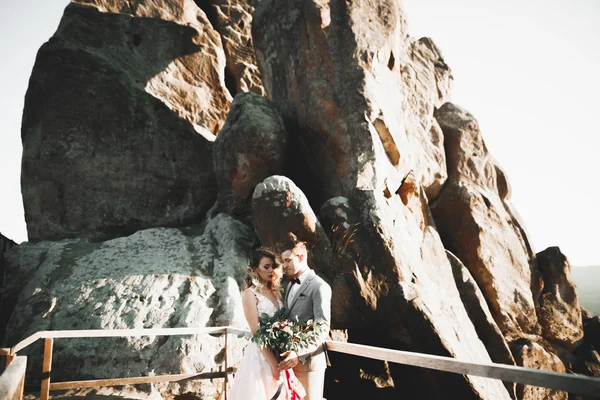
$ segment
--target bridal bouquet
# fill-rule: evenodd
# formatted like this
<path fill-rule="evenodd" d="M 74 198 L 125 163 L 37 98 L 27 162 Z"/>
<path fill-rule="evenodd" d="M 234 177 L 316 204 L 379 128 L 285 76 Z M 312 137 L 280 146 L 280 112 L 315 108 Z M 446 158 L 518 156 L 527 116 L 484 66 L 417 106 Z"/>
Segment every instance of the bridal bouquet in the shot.
<path fill-rule="evenodd" d="M 250 339 L 259 345 L 269 347 L 275 354 L 278 359 L 280 354 L 289 351 L 293 351 L 297 352 L 302 349 L 316 343 L 319 336 L 327 326 L 324 320 L 310 320 L 303 322 L 293 321 L 285 318 L 284 310 L 280 310 L 270 317 L 266 314 L 262 314 L 259 318 L 259 326 L 256 332 Z"/>
<path fill-rule="evenodd" d="M 302 349 L 316 343 L 319 336 L 327 327 L 325 320 L 309 320 L 305 322 L 292 321 L 286 318 L 283 310 L 279 310 L 272 316 L 263 313 L 259 318 L 259 325 L 257 330 L 250 340 L 261 346 L 265 346 L 271 349 L 277 360 L 280 360 L 280 354 L 289 351 L 293 351 L 297 352 Z M 271 400 L 277 399 L 284 388 L 288 394 L 287 398 L 294 400 L 299 400 L 306 395 L 306 392 L 291 370 L 280 371 L 279 387 Z"/>

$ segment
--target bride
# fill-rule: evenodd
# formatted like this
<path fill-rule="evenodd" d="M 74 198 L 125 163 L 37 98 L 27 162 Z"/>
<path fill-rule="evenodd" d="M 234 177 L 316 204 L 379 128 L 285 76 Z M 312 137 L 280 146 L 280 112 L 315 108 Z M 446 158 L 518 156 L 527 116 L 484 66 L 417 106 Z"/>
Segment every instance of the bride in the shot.
<path fill-rule="evenodd" d="M 278 362 L 273 353 L 269 348 L 250 342 L 246 348 L 233 382 L 229 398 L 233 400 L 293 400 L 300 399 L 305 396 L 305 392 L 301 385 L 294 376 L 285 379 L 278 366 Z M 258 325 L 258 316 L 265 313 L 271 316 L 283 306 L 281 298 L 281 268 L 272 252 L 264 248 L 260 248 L 253 251 L 248 273 L 245 279 L 245 289 L 242 293 L 242 301 L 244 313 L 252 334 L 256 332 Z"/>

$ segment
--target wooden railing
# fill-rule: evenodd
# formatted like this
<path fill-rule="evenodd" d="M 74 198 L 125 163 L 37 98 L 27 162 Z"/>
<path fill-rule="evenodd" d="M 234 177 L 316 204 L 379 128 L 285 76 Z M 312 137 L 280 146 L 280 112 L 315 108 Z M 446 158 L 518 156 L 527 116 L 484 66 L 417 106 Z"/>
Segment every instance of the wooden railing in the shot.
<path fill-rule="evenodd" d="M 11 360 L 10 365 L 8 365 L 6 369 L 0 377 L 0 400 L 20 400 L 23 398 L 24 384 L 26 368 L 27 357 L 23 356 L 19 356 Z M 6 356 L 5 352 L 0 353 Z"/>
<path fill-rule="evenodd" d="M 214 328 L 174 328 L 152 329 L 98 330 L 63 331 L 41 331 L 20 342 L 11 349 L 0 349 L 0 355 L 7 355 L 7 364 L 12 371 L 21 368 L 24 361 L 13 368 L 14 363 L 22 357 L 16 357 L 16 353 L 38 340 L 45 339 L 41 390 L 40 399 L 45 400 L 49 398 L 49 391 L 70 389 L 186 380 L 224 378 L 224 395 L 226 400 L 228 376 L 236 370 L 228 365 L 228 334 L 246 333 L 249 331 L 231 327 L 216 327 Z M 223 334 L 225 344 L 224 371 L 202 373 L 120 378 L 66 382 L 51 382 L 51 375 L 53 340 L 65 338 L 163 336 L 188 335 L 197 334 Z M 535 386 L 564 391 L 573 394 L 577 394 L 600 398 L 600 378 L 578 375 L 560 373 L 493 363 L 478 363 L 463 361 L 452 358 L 334 341 L 326 341 L 328 351 L 341 353 L 418 367 L 454 373 L 499 379 L 503 381 Z M 22 375 L 16 373 L 11 380 L 13 385 L 23 385 Z M 8 371 L 1 376 L 3 380 Z"/>
<path fill-rule="evenodd" d="M 573 394 L 585 395 L 600 398 L 600 378 L 547 371 L 502 364 L 465 362 L 453 358 L 433 355 L 402 351 L 343 342 L 326 341 L 328 351 L 337 352 L 401 364 L 453 373 L 500 379 L 507 382 L 513 382 L 563 391 Z"/>
<path fill-rule="evenodd" d="M 40 400 L 48 400 L 50 391 L 85 388 L 91 388 L 137 384 L 191 380 L 224 378 L 224 396 L 227 400 L 227 392 L 228 376 L 237 370 L 233 367 L 228 366 L 228 335 L 248 332 L 232 327 L 215 327 L 213 328 L 173 328 L 108 330 L 40 331 L 20 342 L 15 346 L 0 353 L 7 356 L 7 365 L 12 366 L 14 357 L 20 351 L 39 340 L 44 339 L 44 353 L 42 365 L 42 377 L 40 395 Z M 54 339 L 77 338 L 164 336 L 196 335 L 201 334 L 223 335 L 225 352 L 224 359 L 224 370 L 215 372 L 150 376 L 122 378 L 112 378 L 97 380 L 90 380 L 59 382 L 52 382 L 51 377 L 53 345 Z"/>

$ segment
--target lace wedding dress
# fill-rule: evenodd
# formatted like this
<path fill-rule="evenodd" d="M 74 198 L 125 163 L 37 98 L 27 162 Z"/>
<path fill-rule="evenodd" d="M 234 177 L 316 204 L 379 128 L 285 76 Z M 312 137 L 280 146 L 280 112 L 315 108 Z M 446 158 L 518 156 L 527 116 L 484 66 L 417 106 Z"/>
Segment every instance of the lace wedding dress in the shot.
<path fill-rule="evenodd" d="M 238 369 L 233 381 L 230 393 L 227 397 L 232 400 L 270 400 L 277 392 L 280 383 L 277 379 L 273 377 L 269 363 L 265 358 L 259 346 L 255 342 L 250 342 L 246 347 Z M 257 310 L 259 316 L 265 313 L 271 316 L 283 305 L 279 298 L 277 308 L 273 302 L 253 288 L 249 288 L 256 298 Z M 280 395 L 276 398 L 279 400 L 300 399 L 290 388 L 285 380 Z"/>

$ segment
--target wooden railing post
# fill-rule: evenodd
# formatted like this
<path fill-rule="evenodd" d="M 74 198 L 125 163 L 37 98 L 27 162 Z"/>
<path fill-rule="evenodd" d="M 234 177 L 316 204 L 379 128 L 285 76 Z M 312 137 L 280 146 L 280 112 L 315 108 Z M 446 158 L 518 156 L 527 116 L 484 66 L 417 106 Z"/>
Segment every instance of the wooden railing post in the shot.
<path fill-rule="evenodd" d="M 228 376 L 229 373 L 228 368 L 228 337 L 229 335 L 227 331 L 226 331 L 224 335 L 225 337 L 225 357 L 224 361 L 225 365 L 224 388 L 224 395 L 225 399 L 223 400 L 227 400 L 227 396 Z"/>
<path fill-rule="evenodd" d="M 22 400 L 27 361 L 27 357 L 23 356 L 19 356 L 14 358 L 10 365 L 6 369 L 0 377 L 0 399 L 13 400 L 17 399 Z"/>
<path fill-rule="evenodd" d="M 0 348 L 0 356 L 4 356 L 6 357 L 5 362 L 5 366 L 8 367 L 13 360 L 14 359 L 14 355 L 11 354 L 11 349 L 9 348 Z"/>
<path fill-rule="evenodd" d="M 44 353 L 42 375 L 41 387 L 40 396 L 40 400 L 49 400 L 49 395 L 51 376 L 51 370 L 53 347 L 53 338 L 46 338 L 45 340 Z"/>
<path fill-rule="evenodd" d="M 14 359 L 14 357 L 16 356 L 8 354 L 10 355 L 6 355 L 5 366 L 8 367 Z"/>
<path fill-rule="evenodd" d="M 23 400 L 24 393 L 25 379 L 26 375 L 26 371 L 23 371 L 23 372 L 19 386 L 17 392 L 17 397 L 14 397 L 19 400 Z"/>

